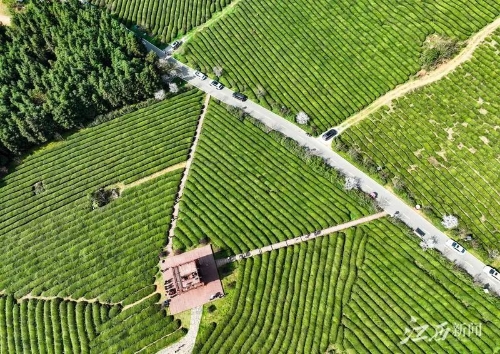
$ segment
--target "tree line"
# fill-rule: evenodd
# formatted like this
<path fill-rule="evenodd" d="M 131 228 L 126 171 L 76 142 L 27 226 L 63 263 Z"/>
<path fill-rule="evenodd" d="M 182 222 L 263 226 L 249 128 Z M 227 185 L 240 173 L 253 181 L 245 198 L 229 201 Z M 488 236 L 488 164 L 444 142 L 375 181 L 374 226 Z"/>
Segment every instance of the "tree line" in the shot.
<path fill-rule="evenodd" d="M 81 126 L 98 115 L 151 97 L 161 84 L 154 54 L 148 54 L 138 39 L 108 14 L 96 7 L 73 0 L 63 2 L 38 2 L 29 4 L 21 11 L 14 11 L 11 27 L 0 26 L 0 177 L 11 157 L 35 146 L 50 141 L 62 133 Z"/>

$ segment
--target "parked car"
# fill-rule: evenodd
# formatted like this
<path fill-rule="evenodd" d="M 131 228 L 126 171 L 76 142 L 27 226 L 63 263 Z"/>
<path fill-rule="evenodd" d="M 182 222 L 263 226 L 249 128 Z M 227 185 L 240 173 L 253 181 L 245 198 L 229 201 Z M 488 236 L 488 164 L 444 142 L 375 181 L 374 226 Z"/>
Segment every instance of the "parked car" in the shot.
<path fill-rule="evenodd" d="M 208 76 L 203 73 L 199 71 L 196 71 L 195 74 L 195 76 L 201 79 L 201 80 L 205 80 L 207 77 Z"/>
<path fill-rule="evenodd" d="M 450 239 L 450 240 L 447 241 L 446 244 L 447 245 L 456 251 L 461 254 L 463 254 L 465 253 L 465 249 L 459 244 L 455 241 Z"/>
<path fill-rule="evenodd" d="M 417 228 L 413 231 L 421 238 L 424 238 L 426 234 L 425 231 L 421 230 L 423 229 Z"/>
<path fill-rule="evenodd" d="M 222 90 L 224 87 L 224 85 L 219 82 L 215 80 L 213 80 L 210 84 L 210 86 L 214 86 L 217 90 Z"/>
<path fill-rule="evenodd" d="M 325 141 L 327 141 L 331 139 L 336 136 L 338 132 L 334 129 L 331 129 L 322 135 L 322 139 Z"/>
<path fill-rule="evenodd" d="M 244 102 L 245 101 L 247 100 L 247 96 L 239 92 L 234 92 L 232 96 L 237 99 Z"/>
<path fill-rule="evenodd" d="M 183 42 L 176 40 L 178 41 L 174 41 L 171 45 L 171 47 L 175 50 L 179 48 L 182 43 Z"/>
<path fill-rule="evenodd" d="M 496 279 L 496 280 L 500 281 L 500 273 L 495 269 L 489 266 L 485 266 L 482 271 L 489 275 Z"/>

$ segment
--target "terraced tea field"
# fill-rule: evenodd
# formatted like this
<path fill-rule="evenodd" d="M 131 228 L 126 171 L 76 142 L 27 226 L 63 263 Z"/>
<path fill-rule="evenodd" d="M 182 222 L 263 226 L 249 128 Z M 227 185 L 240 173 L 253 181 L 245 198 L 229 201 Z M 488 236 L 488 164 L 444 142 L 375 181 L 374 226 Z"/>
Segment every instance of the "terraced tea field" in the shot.
<path fill-rule="evenodd" d="M 139 25 L 149 33 L 159 37 L 160 40 L 169 42 L 180 35 L 185 34 L 191 29 L 204 23 L 216 12 L 220 11 L 232 1 L 228 0 L 160 0 L 156 1 L 146 0 L 131 0 L 133 1 L 119 0 L 115 1 L 109 0 L 90 0 L 94 4 L 105 7 L 109 11 L 114 14 L 120 19 L 130 25 Z"/>
<path fill-rule="evenodd" d="M 157 255 L 166 242 L 164 234 L 167 229 L 171 212 L 181 175 L 181 169 L 124 191 L 120 197 L 104 207 L 92 210 L 89 195 L 99 188 L 121 182 L 127 184 L 185 160 L 194 135 L 203 97 L 198 91 L 189 91 L 181 95 L 92 128 L 87 129 L 25 157 L 23 162 L 1 181 L 0 194 L 0 226 L 4 250 L 0 264 L 0 289 L 19 298 L 27 294 L 91 299 L 97 298 L 102 302 L 119 302 L 130 303 L 147 295 L 154 291 L 153 280 L 156 270 Z"/>
<path fill-rule="evenodd" d="M 420 69 L 421 46 L 428 35 L 435 33 L 463 40 L 486 25 L 500 14 L 500 4 L 495 0 L 467 1 L 463 0 L 426 2 L 412 1 L 403 3 L 396 1 L 336 1 L 322 0 L 316 1 L 255 0 L 240 2 L 231 13 L 196 36 L 194 40 L 181 48 L 178 58 L 192 67 L 197 67 L 210 74 L 214 66 L 220 65 L 223 69 L 221 81 L 234 89 L 244 92 L 261 104 L 291 119 L 300 111 L 305 111 L 312 119 L 306 129 L 319 133 L 339 123 L 397 85 L 406 81 Z"/>
<path fill-rule="evenodd" d="M 155 353 L 160 349 L 178 340 L 185 334 L 185 330 L 180 327 L 180 322 L 171 316 L 165 316 L 165 311 L 158 306 L 159 295 L 148 299 L 133 307 L 122 311 L 121 306 L 109 306 L 96 303 L 65 301 L 60 299 L 48 300 L 25 300 L 18 302 L 11 296 L 0 296 L 0 353 L 91 353 L 100 354 L 104 353 L 133 352 L 140 350 L 145 353 Z"/>
<path fill-rule="evenodd" d="M 461 236 L 471 232 L 476 240 L 466 245 L 483 251 L 499 249 L 500 211 L 500 193 L 498 172 L 500 168 L 500 105 L 498 100 L 500 85 L 497 78 L 500 74 L 500 32 L 498 29 L 474 54 L 472 60 L 464 64 L 446 78 L 397 100 L 389 107 L 381 109 L 359 124 L 350 128 L 339 138 L 347 146 L 336 145 L 375 174 L 375 166 L 385 166 L 381 173 L 385 179 L 414 203 L 422 204 L 426 212 L 438 221 L 445 213 L 459 216 L 459 226 Z"/>
<path fill-rule="evenodd" d="M 102 306 L 96 303 L 78 302 L 79 303 L 56 300 L 47 301 L 27 300 L 19 303 L 11 296 L 5 297 L 0 295 L 0 353 L 86 353 L 90 352 L 89 344 L 98 334 L 98 328 L 109 319 L 113 310 L 107 306 Z"/>
<path fill-rule="evenodd" d="M 185 248 L 197 245 L 199 240 L 206 237 L 215 244 L 234 254 L 305 234 L 367 215 L 368 211 L 356 195 L 344 191 L 342 183 L 335 174 L 325 169 L 317 160 L 307 156 L 293 143 L 274 132 L 267 134 L 248 120 L 242 122 L 228 112 L 224 106 L 211 103 L 207 113 L 186 188 L 180 203 L 180 211 L 174 241 L 174 248 Z"/>
<path fill-rule="evenodd" d="M 335 350 L 340 352 L 355 348 L 355 353 L 385 353 L 389 352 L 420 353 L 492 353 L 499 348 L 497 339 L 500 334 L 499 320 L 495 315 L 500 309 L 497 303 L 472 285 L 469 279 L 451 270 L 436 253 L 423 251 L 402 229 L 384 219 L 345 232 L 317 239 L 300 245 L 282 249 L 239 262 L 236 270 L 237 280 L 234 286 L 226 283 L 227 298 L 218 302 L 214 311 L 205 313 L 195 352 L 200 353 L 236 352 L 295 353 L 315 353 Z M 405 344 L 400 344 L 406 336 L 405 329 L 428 323 L 427 337 L 434 335 L 433 326 L 446 322 L 453 332 L 453 324 L 482 323 L 482 336 L 459 337 L 451 332 L 444 340 L 409 341 Z M 413 315 L 419 324 L 409 323 Z"/>

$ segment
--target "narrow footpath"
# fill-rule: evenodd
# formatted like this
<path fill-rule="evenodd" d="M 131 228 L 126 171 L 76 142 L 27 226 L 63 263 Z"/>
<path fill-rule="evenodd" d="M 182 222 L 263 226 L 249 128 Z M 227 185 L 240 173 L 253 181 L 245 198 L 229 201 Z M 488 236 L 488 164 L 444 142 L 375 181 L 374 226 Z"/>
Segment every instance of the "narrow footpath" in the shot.
<path fill-rule="evenodd" d="M 382 212 L 365 217 L 342 224 L 334 226 L 318 231 L 291 239 L 276 243 L 260 248 L 249 251 L 248 252 L 225 258 L 216 260 L 217 267 L 220 267 L 226 264 L 247 258 L 260 255 L 263 253 L 291 246 L 333 233 L 381 218 L 387 216 L 388 212 Z"/>
<path fill-rule="evenodd" d="M 191 165 L 194 158 L 195 153 L 198 142 L 201 134 L 203 123 L 206 113 L 208 109 L 208 105 L 210 100 L 210 95 L 207 93 L 204 103 L 203 111 L 202 112 L 197 125 L 195 137 L 192 145 L 190 149 L 188 159 L 185 164 L 185 168 L 182 177 L 178 192 L 175 199 L 174 210 L 172 216 L 172 221 L 170 227 L 168 231 L 168 241 L 165 250 L 169 256 L 173 251 L 172 247 L 173 239 L 178 217 L 179 211 L 179 202 L 183 194 L 184 189 L 186 185 Z"/>
<path fill-rule="evenodd" d="M 191 310 L 191 317 L 189 329 L 187 334 L 182 339 L 168 347 L 165 348 L 159 351 L 158 354 L 191 354 L 193 351 L 196 339 L 201 321 L 203 309 L 202 305 Z"/>

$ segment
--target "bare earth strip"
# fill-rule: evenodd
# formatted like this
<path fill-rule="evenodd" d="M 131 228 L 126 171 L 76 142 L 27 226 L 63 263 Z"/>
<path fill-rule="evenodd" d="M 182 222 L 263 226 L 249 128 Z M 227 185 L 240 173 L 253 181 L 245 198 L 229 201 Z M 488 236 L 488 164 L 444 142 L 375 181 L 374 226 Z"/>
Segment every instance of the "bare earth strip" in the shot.
<path fill-rule="evenodd" d="M 100 302 L 98 298 L 88 299 L 81 297 L 83 298 L 76 299 L 69 297 L 47 296 L 39 296 L 33 295 L 30 293 L 18 299 L 18 301 L 34 299 L 46 301 L 54 300 L 59 299 L 66 301 L 79 302 L 85 302 L 92 303 L 97 302 L 101 304 L 110 305 L 117 305 L 121 303 L 105 302 L 101 301 Z"/>
<path fill-rule="evenodd" d="M 257 249 L 249 251 L 249 252 L 221 259 L 216 259 L 217 266 L 220 267 L 226 264 L 242 259 L 259 255 L 263 253 L 287 247 L 320 237 L 349 228 L 387 216 L 388 212 L 382 212 L 365 217 L 342 224 L 327 228 L 313 233 L 276 243 Z"/>
<path fill-rule="evenodd" d="M 471 59 L 474 52 L 479 45 L 500 26 L 500 17 L 488 25 L 467 40 L 467 44 L 463 50 L 454 58 L 438 67 L 437 69 L 420 78 L 398 86 L 393 90 L 382 96 L 360 112 L 352 116 L 339 125 L 339 132 L 346 130 L 351 126 L 358 123 L 383 106 L 388 105 L 394 100 L 416 89 L 440 80 L 449 74 L 459 66 L 465 62 Z"/>

